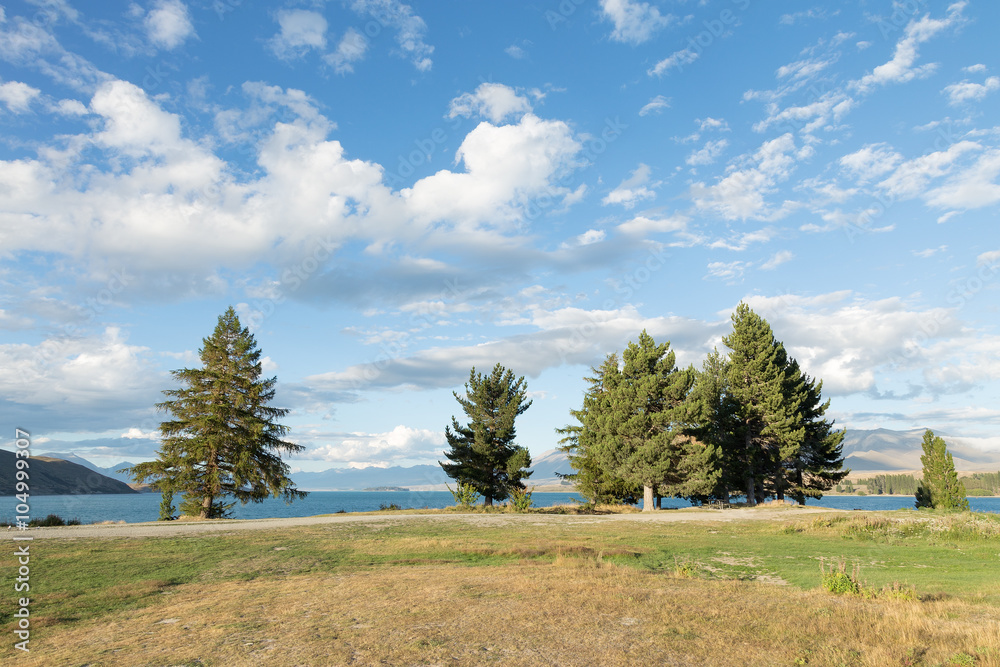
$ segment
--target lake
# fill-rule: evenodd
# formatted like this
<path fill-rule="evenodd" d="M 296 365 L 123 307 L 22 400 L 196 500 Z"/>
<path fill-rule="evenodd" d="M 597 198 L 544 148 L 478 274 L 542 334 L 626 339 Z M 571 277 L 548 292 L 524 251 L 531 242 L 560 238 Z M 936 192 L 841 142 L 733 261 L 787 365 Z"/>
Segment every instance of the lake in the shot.
<path fill-rule="evenodd" d="M 234 508 L 234 518 L 245 519 L 297 517 L 336 513 L 342 510 L 348 512 L 374 511 L 385 505 L 395 504 L 403 508 L 442 508 L 455 504 L 452 495 L 446 491 L 409 492 L 395 491 L 347 492 L 309 492 L 307 497 L 288 505 L 280 500 L 273 499 Z M 65 519 L 77 518 L 84 524 L 105 521 L 123 521 L 130 523 L 156 520 L 159 515 L 160 494 L 149 493 L 130 495 L 78 495 L 32 496 L 30 504 L 32 519 L 56 514 Z M 810 500 L 808 505 L 848 510 L 892 510 L 914 508 L 913 496 L 829 496 L 817 501 Z M 571 503 L 582 498 L 574 493 L 537 493 L 533 494 L 534 505 L 540 507 Z M 977 497 L 968 499 L 974 511 L 1000 513 L 1000 497 Z M 690 507 L 690 502 L 680 499 L 662 499 L 664 508 Z M 5 510 L 0 510 L 0 520 L 12 521 L 15 513 L 12 497 Z"/>

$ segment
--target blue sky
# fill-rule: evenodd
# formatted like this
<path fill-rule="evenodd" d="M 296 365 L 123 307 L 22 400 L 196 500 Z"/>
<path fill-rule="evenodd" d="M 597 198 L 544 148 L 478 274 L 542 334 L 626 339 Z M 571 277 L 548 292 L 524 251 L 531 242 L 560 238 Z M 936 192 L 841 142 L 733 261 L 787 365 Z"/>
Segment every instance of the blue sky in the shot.
<path fill-rule="evenodd" d="M 849 428 L 937 428 L 984 448 L 1000 449 L 1000 125 L 1000 61 L 995 43 L 1000 7 L 993 2 L 821 2 L 572 0 L 511 3 L 362 0 L 257 3 L 223 0 L 82 3 L 40 0 L 3 3 L 0 13 L 0 402 L 5 424 L 33 432 L 36 453 L 71 449 L 102 464 L 153 457 L 160 391 L 171 386 L 168 370 L 197 364 L 197 349 L 230 303 L 256 334 L 295 440 L 308 448 L 294 469 L 426 463 L 442 459 L 443 435 L 471 366 L 485 371 L 498 361 L 526 378 L 534 403 L 518 424 L 520 441 L 536 455 L 553 447 L 582 396 L 587 370 L 646 329 L 696 367 L 729 330 L 729 315 L 742 299 L 763 315 L 808 373 L 821 378 L 837 424 Z"/>

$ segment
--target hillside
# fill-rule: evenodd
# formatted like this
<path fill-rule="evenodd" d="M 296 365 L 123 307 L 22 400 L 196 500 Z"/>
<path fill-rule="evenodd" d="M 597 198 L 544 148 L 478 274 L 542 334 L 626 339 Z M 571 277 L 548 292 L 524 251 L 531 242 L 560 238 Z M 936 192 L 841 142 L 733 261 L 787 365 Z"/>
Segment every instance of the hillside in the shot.
<path fill-rule="evenodd" d="M 50 452 L 45 454 L 45 457 L 67 461 L 80 465 L 100 474 L 105 476 L 131 485 L 134 481 L 129 473 L 119 472 L 120 468 L 131 467 L 135 464 L 126 461 L 109 467 L 101 467 L 73 453 L 54 453 Z"/>
<path fill-rule="evenodd" d="M 843 452 L 846 457 L 845 466 L 851 469 L 852 473 L 867 472 L 919 472 L 922 468 L 920 457 L 922 453 L 921 444 L 925 428 L 906 431 L 895 431 L 887 429 L 861 430 L 848 430 L 844 443 Z M 1000 469 L 1000 451 L 979 449 L 963 444 L 962 438 L 954 438 L 945 433 L 934 431 L 946 441 L 948 449 L 953 455 L 956 470 L 963 472 L 994 472 Z"/>
<path fill-rule="evenodd" d="M 110 478 L 76 463 L 44 456 L 29 458 L 29 495 L 126 494 L 136 492 L 123 482 Z M 0 449 L 0 494 L 12 497 L 15 493 L 16 455 L 12 452 Z"/>

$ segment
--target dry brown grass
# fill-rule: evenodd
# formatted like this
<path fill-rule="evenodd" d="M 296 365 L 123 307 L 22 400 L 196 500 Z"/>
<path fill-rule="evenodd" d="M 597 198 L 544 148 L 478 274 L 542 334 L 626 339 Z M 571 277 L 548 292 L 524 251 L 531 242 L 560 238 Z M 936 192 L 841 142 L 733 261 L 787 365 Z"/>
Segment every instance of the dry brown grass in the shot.
<path fill-rule="evenodd" d="M 164 590 L 160 601 L 142 609 L 117 612 L 70 626 L 38 623 L 30 654 L 18 656 L 17 665 L 377 665 L 794 665 L 940 665 L 959 653 L 976 654 L 976 666 L 1000 665 L 1000 609 L 955 601 L 917 602 L 878 602 L 744 581 L 705 581 L 639 571 L 605 563 L 599 553 L 559 554 L 552 563 L 526 562 L 486 568 L 440 565 L 386 567 L 341 574 L 321 574 L 184 585 Z"/>

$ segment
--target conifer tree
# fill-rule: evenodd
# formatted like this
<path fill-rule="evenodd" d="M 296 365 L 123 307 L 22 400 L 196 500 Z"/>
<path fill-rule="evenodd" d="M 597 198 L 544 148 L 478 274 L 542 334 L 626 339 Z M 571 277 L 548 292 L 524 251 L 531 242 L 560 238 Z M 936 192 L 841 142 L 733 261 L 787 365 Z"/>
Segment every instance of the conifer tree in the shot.
<path fill-rule="evenodd" d="M 173 370 L 172 375 L 184 387 L 163 391 L 171 399 L 156 405 L 174 417 L 160 425 L 162 440 L 157 460 L 138 464 L 129 470 L 139 482 L 149 480 L 166 491 L 185 494 L 180 509 L 183 514 L 205 518 L 225 517 L 236 503 L 259 502 L 270 496 L 283 498 L 288 502 L 306 496 L 288 478 L 289 468 L 280 458 L 280 452 L 293 453 L 303 450 L 302 446 L 281 439 L 289 428 L 275 422 L 289 411 L 269 406 L 275 394 L 276 378 L 262 378 L 261 353 L 252 334 L 242 325 L 231 306 L 218 320 L 214 333 L 204 340 L 200 354 L 202 368 Z"/>
<path fill-rule="evenodd" d="M 516 445 L 515 419 L 529 408 L 532 402 L 526 399 L 526 383 L 523 377 L 515 379 L 513 372 L 498 363 L 489 375 L 485 376 L 472 368 L 464 397 L 452 392 L 470 421 L 462 426 L 453 415 L 451 427 L 446 427 L 446 439 L 451 449 L 444 454 L 452 463 L 439 463 L 447 475 L 458 482 L 471 485 L 484 499 L 484 505 L 491 506 L 494 500 L 502 501 L 509 497 L 512 490 L 526 488 L 523 482 L 530 474 L 531 458 L 527 449 Z"/>
<path fill-rule="evenodd" d="M 849 474 L 851 470 L 843 468 L 842 444 L 846 431 L 833 431 L 833 422 L 829 422 L 824 418 L 831 401 L 821 402 L 822 381 L 799 373 L 797 362 L 793 359 L 790 364 L 790 375 L 800 379 L 792 390 L 800 395 L 798 418 L 805 431 L 804 438 L 794 457 L 786 465 L 789 485 L 786 490 L 789 496 L 802 505 L 807 497 L 822 498 L 822 492 L 834 487 Z"/>
<path fill-rule="evenodd" d="M 682 370 L 675 369 L 675 356 L 667 343 L 657 346 L 652 338 L 643 330 L 637 343 L 630 343 L 623 354 L 623 368 L 619 371 L 605 363 L 604 388 L 597 409 L 587 415 L 584 430 L 593 429 L 596 440 L 595 455 L 603 472 L 631 484 L 642 485 L 644 495 L 643 511 L 653 511 L 654 495 L 688 497 L 708 493 L 714 486 L 719 474 L 715 468 L 716 449 L 693 437 L 695 411 L 688 399 L 695 377 L 693 368 Z"/>
<path fill-rule="evenodd" d="M 696 380 L 692 393 L 692 402 L 696 406 L 698 427 L 695 432 L 699 439 L 715 447 L 718 451 L 719 478 L 715 487 L 711 492 L 699 498 L 703 501 L 713 499 L 729 502 L 731 493 L 741 494 L 740 489 L 744 482 L 742 465 L 743 443 L 736 437 L 739 426 L 737 415 L 738 406 L 728 387 L 728 360 L 716 349 L 705 358 L 701 370 L 697 372 Z"/>
<path fill-rule="evenodd" d="M 917 509 L 922 507 L 958 511 L 969 511 L 965 488 L 958 479 L 951 453 L 947 451 L 946 443 L 942 438 L 935 436 L 929 428 L 925 432 L 922 442 L 923 454 L 921 458 L 923 469 L 923 477 L 919 484 L 915 496 Z"/>
<path fill-rule="evenodd" d="M 782 496 L 785 488 L 782 466 L 784 461 L 796 456 L 806 433 L 796 417 L 802 399 L 789 391 L 794 382 L 789 378 L 787 355 L 782 344 L 776 340 L 768 323 L 741 301 L 732 317 L 733 331 L 722 340 L 730 349 L 727 378 L 729 391 L 737 406 L 736 450 L 743 449 L 734 456 L 743 472 L 743 490 L 749 504 L 754 505 L 772 493 Z"/>
<path fill-rule="evenodd" d="M 559 476 L 573 482 L 577 491 L 593 505 L 600 503 L 637 503 L 642 488 L 612 475 L 601 466 L 596 454 L 596 446 L 600 443 L 593 425 L 602 410 L 607 407 L 607 390 L 605 378 L 613 378 L 618 374 L 619 366 L 617 354 L 607 356 L 600 368 L 591 368 L 595 376 L 583 378 L 589 385 L 584 397 L 583 407 L 579 410 L 570 410 L 571 415 L 579 422 L 557 430 L 563 437 L 559 449 L 567 453 L 570 464 L 576 472 Z"/>

